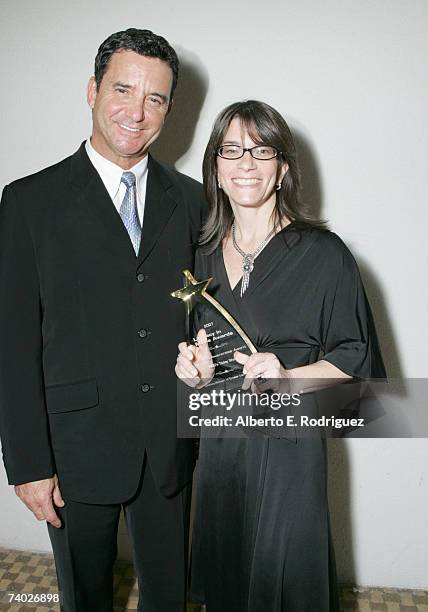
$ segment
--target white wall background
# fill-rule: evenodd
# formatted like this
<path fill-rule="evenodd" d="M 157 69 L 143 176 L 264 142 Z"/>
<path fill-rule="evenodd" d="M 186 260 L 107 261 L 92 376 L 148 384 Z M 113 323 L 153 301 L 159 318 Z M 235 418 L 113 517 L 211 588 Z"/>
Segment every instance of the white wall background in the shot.
<path fill-rule="evenodd" d="M 42 168 L 73 152 L 90 131 L 90 114 L 85 102 L 85 87 L 99 43 L 112 32 L 132 26 L 149 28 L 165 36 L 177 49 L 184 65 L 174 111 L 156 149 L 158 156 L 199 180 L 203 151 L 216 113 L 231 101 L 251 97 L 269 102 L 285 115 L 296 137 L 304 176 L 305 194 L 348 244 L 358 260 L 372 304 L 389 373 L 394 376 L 427 377 L 427 223 L 426 76 L 428 0 L 301 0 L 229 1 L 120 1 L 23 0 L 13 3 L 2 3 L 0 25 L 2 94 L 0 99 L 1 149 L 0 185 Z M 337 440 L 330 444 L 331 507 L 340 578 L 360 584 L 428 588 L 428 533 L 427 440 Z M 44 524 L 37 524 L 8 487 L 3 471 L 0 478 L 0 546 L 40 550 L 50 549 Z M 121 551 L 126 554 L 127 544 L 121 537 Z"/>

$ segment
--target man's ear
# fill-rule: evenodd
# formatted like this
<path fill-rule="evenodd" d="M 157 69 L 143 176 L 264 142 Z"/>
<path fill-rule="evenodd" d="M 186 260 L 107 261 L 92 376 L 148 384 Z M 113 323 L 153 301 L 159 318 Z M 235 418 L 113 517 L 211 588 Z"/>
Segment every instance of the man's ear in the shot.
<path fill-rule="evenodd" d="M 87 89 L 87 102 L 91 109 L 95 108 L 94 107 L 95 102 L 97 94 L 97 86 L 96 81 L 94 76 L 91 76 L 88 82 Z"/>
<path fill-rule="evenodd" d="M 167 116 L 170 112 L 172 108 L 174 100 L 172 99 L 171 99 L 168 104 L 168 107 L 166 115 Z"/>

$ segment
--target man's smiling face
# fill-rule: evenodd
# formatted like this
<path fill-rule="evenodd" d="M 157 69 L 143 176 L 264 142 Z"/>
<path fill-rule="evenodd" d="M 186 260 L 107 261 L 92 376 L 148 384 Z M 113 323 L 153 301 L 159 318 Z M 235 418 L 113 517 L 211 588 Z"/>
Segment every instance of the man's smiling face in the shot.
<path fill-rule="evenodd" d="M 92 109 L 93 127 L 91 142 L 97 152 L 126 170 L 130 168 L 146 155 L 150 145 L 156 140 L 160 133 L 170 106 L 170 95 L 173 78 L 172 70 L 167 63 L 159 59 L 141 55 L 129 50 L 121 50 L 113 54 L 98 89 L 94 77 L 89 80 L 87 95 L 88 103 Z"/>

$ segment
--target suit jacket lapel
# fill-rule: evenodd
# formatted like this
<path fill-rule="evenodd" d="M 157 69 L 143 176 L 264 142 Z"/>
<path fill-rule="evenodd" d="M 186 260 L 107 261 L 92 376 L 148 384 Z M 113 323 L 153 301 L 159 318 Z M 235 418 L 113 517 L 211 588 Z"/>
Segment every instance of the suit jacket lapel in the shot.
<path fill-rule="evenodd" d="M 92 216 L 103 230 L 107 248 L 124 257 L 135 265 L 136 261 L 135 254 L 127 231 L 100 177 L 87 156 L 84 142 L 73 156 L 71 166 L 70 181 L 79 191 L 78 203 L 81 203 L 87 213 Z M 154 247 L 177 204 L 174 198 L 173 184 L 166 169 L 149 155 L 147 186 L 141 244 L 136 266 L 142 264 Z"/>
<path fill-rule="evenodd" d="M 147 184 L 142 235 L 140 249 L 138 259 L 138 265 L 142 264 L 154 247 L 177 204 L 174 198 L 173 185 L 166 169 L 149 155 Z"/>
<path fill-rule="evenodd" d="M 72 158 L 70 180 L 73 185 L 79 189 L 80 195 L 77 203 L 81 203 L 87 213 L 92 216 L 103 231 L 107 248 L 128 258 L 135 264 L 135 254 L 127 231 L 98 173 L 87 156 L 84 142 Z"/>

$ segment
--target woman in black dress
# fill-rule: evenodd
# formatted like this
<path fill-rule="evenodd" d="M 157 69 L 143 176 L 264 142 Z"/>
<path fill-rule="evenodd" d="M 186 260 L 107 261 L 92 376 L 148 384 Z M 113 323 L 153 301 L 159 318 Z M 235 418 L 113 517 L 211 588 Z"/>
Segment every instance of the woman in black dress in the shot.
<path fill-rule="evenodd" d="M 259 351 L 249 357 L 241 352 L 234 355 L 244 367 L 244 388 L 253 379 L 282 379 L 292 386 L 298 378 L 298 390 L 325 384 L 325 379 L 343 381 L 358 378 L 384 377 L 385 373 L 367 300 L 354 258 L 339 237 L 311 218 L 300 200 L 299 172 L 293 139 L 287 124 L 278 112 L 262 102 L 246 101 L 229 106 L 218 116 L 203 159 L 204 184 L 210 210 L 196 258 L 195 276 L 199 279 L 214 278 L 208 292 L 224 305 L 248 333 Z M 195 600 L 206 604 L 207 612 L 336 612 L 340 609 L 328 513 L 325 439 L 320 438 L 302 439 L 262 435 L 246 438 L 201 439 L 198 484 L 192 551 L 192 593 Z M 212 377 L 212 363 L 204 330 L 198 332 L 199 347 L 180 343 L 176 374 L 188 384 L 201 388 Z"/>

